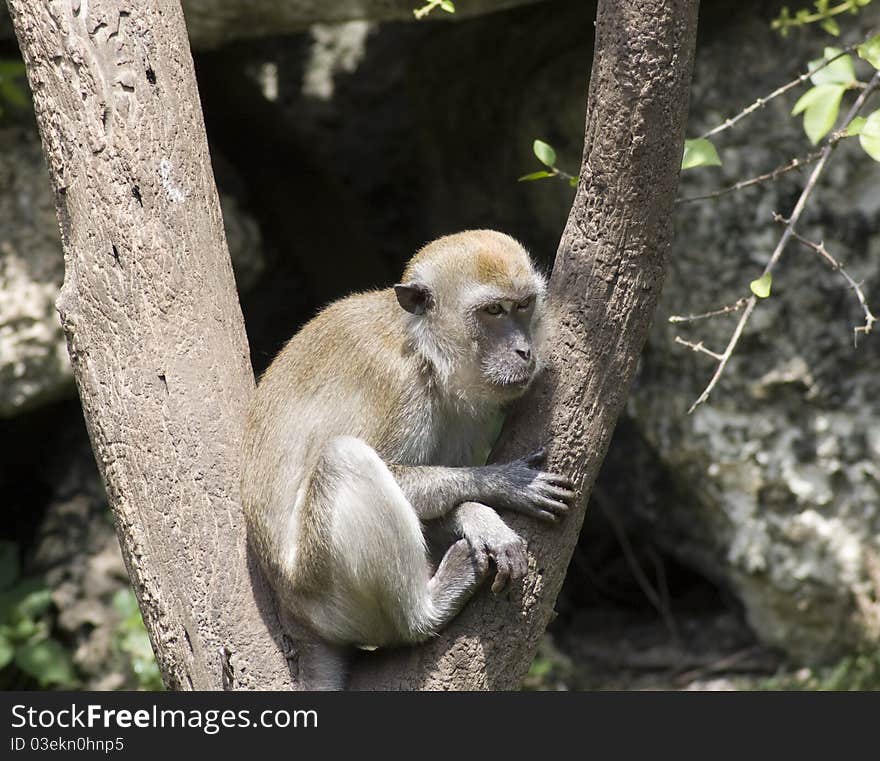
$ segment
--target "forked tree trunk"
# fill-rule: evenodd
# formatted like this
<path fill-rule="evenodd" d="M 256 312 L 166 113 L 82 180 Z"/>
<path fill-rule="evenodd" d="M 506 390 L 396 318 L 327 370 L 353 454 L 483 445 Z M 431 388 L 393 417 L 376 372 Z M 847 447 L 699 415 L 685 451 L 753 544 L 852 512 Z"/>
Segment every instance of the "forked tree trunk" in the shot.
<path fill-rule="evenodd" d="M 238 450 L 244 411 L 253 386 L 244 330 L 217 202 L 188 42 L 178 0 L 7 0 L 25 61 L 57 203 L 66 263 L 65 282 L 58 305 L 95 454 L 113 507 L 122 548 L 165 681 L 170 688 L 284 688 L 297 686 L 270 596 L 248 553 L 237 492 Z M 625 399 L 661 288 L 686 117 L 698 0 L 604 0 L 600 1 L 581 180 L 550 281 L 559 327 L 551 342 L 548 372 L 512 417 L 497 455 L 508 458 L 541 441 L 550 444 L 553 468 L 575 475 L 582 491 L 578 509 L 555 530 L 517 519 L 511 523 L 529 539 L 533 562 L 522 592 L 500 599 L 482 592 L 448 630 L 424 647 L 364 657 L 353 674 L 353 686 L 363 688 L 513 688 L 521 681 L 547 623 L 583 519 L 585 504 Z"/>

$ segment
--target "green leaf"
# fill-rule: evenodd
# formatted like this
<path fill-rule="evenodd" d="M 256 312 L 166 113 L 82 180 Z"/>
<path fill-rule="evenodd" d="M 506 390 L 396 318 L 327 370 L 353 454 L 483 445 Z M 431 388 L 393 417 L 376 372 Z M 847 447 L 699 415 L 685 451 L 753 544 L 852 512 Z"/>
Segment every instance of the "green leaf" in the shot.
<path fill-rule="evenodd" d="M 553 147 L 543 141 L 536 139 L 533 144 L 533 151 L 538 160 L 542 163 L 551 168 L 555 168 L 556 158 L 556 153 Z"/>
<path fill-rule="evenodd" d="M 569 183 L 571 187 L 577 187 L 579 180 L 579 176 L 574 176 L 569 179 Z"/>
<path fill-rule="evenodd" d="M 863 116 L 857 116 L 851 121 L 846 130 L 846 136 L 855 136 L 861 134 L 867 118 Z"/>
<path fill-rule="evenodd" d="M 810 76 L 810 78 L 814 85 L 836 84 L 849 85 L 857 82 L 851 55 L 840 55 L 842 50 L 832 47 L 825 47 L 823 58 L 809 62 L 808 67 L 811 72 L 829 59 L 840 56 Z"/>
<path fill-rule="evenodd" d="M 439 3 L 441 8 L 448 13 L 455 13 L 455 8 L 454 3 L 449 0 L 443 0 Z"/>
<path fill-rule="evenodd" d="M 40 586 L 26 593 L 19 601 L 16 606 L 16 611 L 18 615 L 25 619 L 36 619 L 40 617 L 49 610 L 52 604 L 51 591 L 40 583 Z"/>
<path fill-rule="evenodd" d="M 771 291 L 772 277 L 771 273 L 767 272 L 757 279 L 750 282 L 750 289 L 755 296 L 762 299 L 769 297 Z"/>
<path fill-rule="evenodd" d="M 17 642 L 23 642 L 35 638 L 41 638 L 45 636 L 47 632 L 46 626 L 29 618 L 20 618 L 8 625 L 7 629 L 10 639 Z"/>
<path fill-rule="evenodd" d="M 37 679 L 41 686 L 57 685 L 62 686 L 71 686 L 75 684 L 76 680 L 70 656 L 57 641 L 48 639 L 25 644 L 15 652 L 15 663 L 23 671 Z"/>
<path fill-rule="evenodd" d="M 555 176 L 555 173 L 544 170 L 541 170 L 519 177 L 517 181 L 519 182 L 532 181 L 546 178 Z"/>
<path fill-rule="evenodd" d="M 810 89 L 798 100 L 792 111 L 793 116 L 805 111 L 804 122 L 804 129 L 811 142 L 815 144 L 832 129 L 837 119 L 841 100 L 846 87 L 839 84 L 822 84 Z"/>
<path fill-rule="evenodd" d="M 0 632 L 0 669 L 4 668 L 11 661 L 14 656 L 14 647 L 4 632 Z"/>
<path fill-rule="evenodd" d="M 791 112 L 791 115 L 795 116 L 803 112 L 815 102 L 823 97 L 823 90 L 818 87 L 813 87 L 804 92 L 803 95 L 796 102 Z"/>
<path fill-rule="evenodd" d="M 685 140 L 684 150 L 681 168 L 683 170 L 701 166 L 720 166 L 722 163 L 715 147 L 713 143 L 703 137 L 698 139 Z"/>
<path fill-rule="evenodd" d="M 858 55 L 869 63 L 876 69 L 880 70 L 880 34 L 877 34 L 857 47 Z"/>
<path fill-rule="evenodd" d="M 19 576 L 20 570 L 18 547 L 16 543 L 11 541 L 3 540 L 0 543 L 0 589 L 8 589 L 16 582 Z"/>
<path fill-rule="evenodd" d="M 880 108 L 868 116 L 859 135 L 859 140 L 862 147 L 869 156 L 876 161 L 880 162 Z"/>
<path fill-rule="evenodd" d="M 0 624 L 7 623 L 16 624 L 23 621 L 33 623 L 31 619 L 40 616 L 48 607 L 51 601 L 48 597 L 48 590 L 44 581 L 38 578 L 29 578 L 18 580 L 11 588 L 0 590 Z"/>
<path fill-rule="evenodd" d="M 836 37 L 840 35 L 840 29 L 839 25 L 835 19 L 831 18 L 827 18 L 822 22 L 821 27 L 829 34 Z"/>

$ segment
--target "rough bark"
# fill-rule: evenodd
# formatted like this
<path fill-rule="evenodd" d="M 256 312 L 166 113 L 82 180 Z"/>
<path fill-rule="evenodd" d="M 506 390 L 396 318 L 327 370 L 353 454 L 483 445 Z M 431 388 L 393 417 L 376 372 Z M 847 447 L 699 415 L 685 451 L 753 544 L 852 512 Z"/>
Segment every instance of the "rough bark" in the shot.
<path fill-rule="evenodd" d="M 521 518 L 511 519 L 511 525 L 530 541 L 530 571 L 520 590 L 498 597 L 484 590 L 440 636 L 422 648 L 364 657 L 354 677 L 355 687 L 373 689 L 512 689 L 520 684 L 550 618 L 583 520 L 586 503 L 632 381 L 661 290 L 672 230 L 671 219 L 680 166 L 695 43 L 698 0 L 602 0 L 598 7 L 594 60 L 588 97 L 585 145 L 577 193 L 559 246 L 550 285 L 558 329 L 550 339 L 547 373 L 515 410 L 495 452 L 497 459 L 510 459 L 545 443 L 549 446 L 551 470 L 571 474 L 580 486 L 579 506 L 557 527 L 549 528 Z"/>
<path fill-rule="evenodd" d="M 420 0 L 182 0 L 191 43 L 194 49 L 211 48 L 236 39 L 285 34 L 301 31 L 316 23 L 337 23 L 355 20 L 380 21 L 414 21 L 413 9 L 425 3 Z M 457 5 L 455 15 L 436 10 L 431 15 L 431 20 L 452 21 L 535 2 L 540 0 L 467 0 Z M 0 6 L 0 40 L 8 33 L 8 20 Z"/>
<path fill-rule="evenodd" d="M 293 685 L 271 600 L 247 553 L 237 485 L 239 443 L 246 405 L 253 387 L 245 333 L 221 219 L 183 16 L 178 0 L 9 0 L 9 8 L 25 61 L 58 210 L 65 261 L 65 279 L 58 305 L 89 432 L 114 514 L 123 552 L 166 684 L 176 688 L 284 688 Z"/>

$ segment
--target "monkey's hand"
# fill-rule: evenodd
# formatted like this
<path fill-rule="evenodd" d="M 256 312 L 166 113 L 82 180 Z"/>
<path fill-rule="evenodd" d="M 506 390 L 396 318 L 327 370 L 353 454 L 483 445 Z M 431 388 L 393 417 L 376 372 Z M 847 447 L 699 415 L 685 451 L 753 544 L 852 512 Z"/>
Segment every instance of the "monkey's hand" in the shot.
<path fill-rule="evenodd" d="M 454 511 L 452 517 L 457 533 L 467 541 L 475 564 L 481 575 L 488 573 L 490 560 L 495 563 L 496 573 L 492 586 L 492 591 L 497 594 L 504 590 L 510 582 L 520 580 L 525 576 L 528 566 L 527 546 L 525 541 L 509 528 L 492 508 L 476 502 L 469 502 L 459 505 Z"/>
<path fill-rule="evenodd" d="M 575 495 L 575 488 L 573 483 L 568 477 L 544 471 L 538 467 L 546 461 L 546 450 L 542 448 L 526 457 L 505 464 L 496 466 L 501 485 L 491 503 L 498 509 L 508 509 L 547 521 L 553 522 L 567 513 Z"/>

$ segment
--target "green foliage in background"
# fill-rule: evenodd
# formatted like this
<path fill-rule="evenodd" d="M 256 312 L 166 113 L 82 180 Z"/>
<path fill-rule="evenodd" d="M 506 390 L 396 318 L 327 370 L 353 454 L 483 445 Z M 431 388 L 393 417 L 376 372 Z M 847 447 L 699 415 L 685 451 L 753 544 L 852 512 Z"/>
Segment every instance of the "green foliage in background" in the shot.
<path fill-rule="evenodd" d="M 766 690 L 850 691 L 880 691 L 880 649 L 870 652 L 865 652 L 846 657 L 833 666 L 800 669 L 794 672 L 784 671 L 764 681 L 759 687 Z"/>
<path fill-rule="evenodd" d="M 75 689 L 84 687 L 83 681 L 75 668 L 69 648 L 53 635 L 55 608 L 49 588 L 41 578 L 22 576 L 18 546 L 12 541 L 0 541 L 0 689 Z M 130 666 L 137 689 L 160 690 L 164 687 L 134 594 L 129 587 L 115 594 L 112 604 L 120 619 L 113 632 L 113 645 L 121 657 L 121 667 Z"/>
<path fill-rule="evenodd" d="M 792 29 L 818 23 L 824 31 L 833 36 L 839 36 L 841 31 L 839 24 L 835 17 L 845 13 L 857 14 L 861 8 L 870 4 L 873 0 L 843 0 L 832 5 L 830 0 L 817 0 L 813 4 L 814 10 L 803 8 L 793 12 L 787 7 L 783 7 L 779 16 L 771 22 L 772 28 L 779 31 L 784 38 Z"/>
<path fill-rule="evenodd" d="M 560 651 L 556 646 L 551 635 L 546 635 L 539 644 L 537 653 L 523 681 L 522 690 L 527 691 L 553 691 L 561 689 L 568 689 L 574 677 L 574 668 L 571 660 Z"/>
<path fill-rule="evenodd" d="M 51 624 L 53 609 L 50 591 L 41 579 L 22 577 L 17 544 L 7 541 L 0 541 L 0 687 L 6 689 L 21 688 L 32 678 L 41 688 L 69 688 L 77 685 L 78 680 L 69 654 L 62 644 L 51 636 Z"/>
<path fill-rule="evenodd" d="M 164 689 L 161 677 L 134 593 L 130 588 L 117 591 L 113 599 L 113 606 L 121 620 L 115 634 L 115 645 L 119 651 L 128 657 L 139 688 L 146 690 L 160 690 Z"/>
<path fill-rule="evenodd" d="M 30 99 L 24 83 L 25 71 L 24 64 L 19 60 L 0 60 L 0 120 L 11 107 L 17 109 L 27 109 L 30 105 Z"/>

